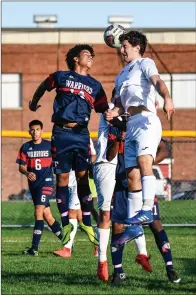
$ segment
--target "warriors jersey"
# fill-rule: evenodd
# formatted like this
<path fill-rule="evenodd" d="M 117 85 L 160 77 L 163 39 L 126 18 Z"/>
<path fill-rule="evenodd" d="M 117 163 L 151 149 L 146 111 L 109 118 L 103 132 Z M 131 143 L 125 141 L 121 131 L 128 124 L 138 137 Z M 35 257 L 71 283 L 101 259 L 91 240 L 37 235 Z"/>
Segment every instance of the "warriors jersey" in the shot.
<path fill-rule="evenodd" d="M 70 70 L 71 71 L 59 71 L 55 72 L 48 77 L 45 83 L 46 89 L 49 91 L 56 88 L 56 96 L 54 101 L 53 108 L 52 122 L 56 123 L 60 123 L 63 121 L 76 122 L 80 125 L 86 127 L 90 119 L 91 111 L 93 107 L 96 112 L 102 113 L 108 109 L 107 97 L 100 82 L 95 79 L 89 75 L 85 76 Z"/>
<path fill-rule="evenodd" d="M 29 172 L 33 172 L 36 176 L 36 180 L 34 181 L 29 181 L 28 179 L 29 188 L 32 189 L 44 186 L 45 186 L 47 183 L 49 187 L 51 185 L 53 180 L 52 163 L 51 146 L 51 142 L 47 140 L 42 139 L 42 142 L 39 144 L 34 144 L 32 140 L 25 143 L 24 143 L 20 149 L 16 162 L 20 165 L 27 166 L 27 171 Z"/>

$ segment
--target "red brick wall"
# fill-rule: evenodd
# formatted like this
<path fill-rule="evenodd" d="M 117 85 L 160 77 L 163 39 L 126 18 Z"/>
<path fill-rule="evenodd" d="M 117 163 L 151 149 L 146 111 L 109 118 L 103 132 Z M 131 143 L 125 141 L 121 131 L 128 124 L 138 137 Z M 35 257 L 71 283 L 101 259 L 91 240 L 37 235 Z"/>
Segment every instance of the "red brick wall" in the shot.
<path fill-rule="evenodd" d="M 8 45 L 2 44 L 2 73 L 22 73 L 22 110 L 2 110 L 2 130 L 28 130 L 28 121 L 38 118 L 44 122 L 44 131 L 51 131 L 52 125 L 50 121 L 52 110 L 52 104 L 54 96 L 54 92 L 45 94 L 40 103 L 42 106 L 36 113 L 30 112 L 28 108 L 28 103 L 40 82 L 49 74 L 57 70 L 66 69 L 65 61 L 65 55 L 67 51 L 74 44 L 66 45 L 61 45 L 59 49 L 56 45 Z M 15 162 L 16 155 L 22 141 L 19 139 L 8 139 L 4 138 L 2 141 L 2 194 L 4 200 L 11 193 L 17 193 L 21 187 L 25 186 L 26 180 L 17 171 L 17 166 Z M 109 100 L 114 84 L 114 78 L 122 67 L 121 58 L 116 54 L 116 50 L 103 45 L 94 45 L 95 54 L 94 65 L 91 71 L 91 75 L 102 82 Z M 194 73 L 196 56 L 195 51 L 195 45 L 167 45 L 155 44 L 153 48 L 167 67 L 173 73 Z M 193 155 L 195 145 L 185 145 L 180 152 L 182 155 L 177 162 L 180 153 L 176 152 L 173 170 L 173 175 L 174 179 L 195 179 L 196 164 Z M 196 123 L 196 116 L 195 110 L 177 110 L 173 120 L 173 129 L 190 130 L 195 129 Z M 99 115 L 93 111 L 91 117 L 89 128 L 92 131 L 97 131 Z M 149 47 L 146 52 L 146 56 L 153 58 L 158 66 L 159 72 L 165 73 L 165 70 L 151 49 Z M 170 125 L 163 114 L 160 110 L 159 114 L 163 125 L 163 129 L 170 129 Z M 180 159 L 185 158 L 185 162 Z M 185 148 L 187 152 L 184 155 Z"/>

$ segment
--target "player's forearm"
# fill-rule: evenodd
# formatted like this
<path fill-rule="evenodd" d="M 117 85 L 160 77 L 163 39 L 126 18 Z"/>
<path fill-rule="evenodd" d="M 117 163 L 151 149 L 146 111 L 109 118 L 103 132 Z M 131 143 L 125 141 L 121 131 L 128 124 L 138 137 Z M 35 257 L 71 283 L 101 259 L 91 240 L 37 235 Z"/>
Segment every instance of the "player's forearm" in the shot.
<path fill-rule="evenodd" d="M 44 82 L 44 80 L 38 87 L 35 92 L 33 96 L 32 102 L 34 105 L 38 105 L 37 104 L 41 98 L 44 94 L 46 90 Z"/>
<path fill-rule="evenodd" d="M 26 168 L 26 166 L 20 165 L 19 166 L 19 172 L 24 175 L 27 176 L 28 176 L 28 172 Z"/>
<path fill-rule="evenodd" d="M 168 98 L 171 99 L 169 92 L 166 85 L 164 81 L 160 79 L 161 80 L 156 81 L 156 84 L 154 85 L 156 90 L 161 97 L 165 100 Z"/>
<path fill-rule="evenodd" d="M 121 106 L 122 107 L 116 106 L 112 109 L 112 113 L 113 117 L 117 117 L 124 113 L 124 108 Z"/>

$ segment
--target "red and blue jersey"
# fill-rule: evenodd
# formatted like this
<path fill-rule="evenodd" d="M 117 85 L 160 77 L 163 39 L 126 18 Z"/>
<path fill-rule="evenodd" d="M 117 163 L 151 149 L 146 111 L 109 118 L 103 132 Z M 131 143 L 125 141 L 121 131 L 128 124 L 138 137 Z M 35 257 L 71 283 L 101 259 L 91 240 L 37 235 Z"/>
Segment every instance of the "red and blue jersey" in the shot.
<path fill-rule="evenodd" d="M 42 139 L 42 142 L 39 144 L 34 144 L 32 140 L 25 143 L 20 148 L 16 162 L 20 165 L 26 166 L 28 172 L 33 172 L 36 176 L 36 180 L 34 181 L 29 181 L 28 179 L 29 188 L 32 189 L 44 186 L 51 186 L 53 182 L 52 158 L 51 149 L 51 142 L 47 140 Z"/>
<path fill-rule="evenodd" d="M 90 119 L 91 111 L 93 107 L 97 113 L 101 113 L 105 112 L 108 108 L 107 98 L 101 83 L 89 75 L 85 76 L 77 73 L 73 71 L 69 70 L 70 71 L 57 71 L 52 74 L 46 79 L 45 84 L 47 91 L 51 91 L 52 89 L 56 89 L 56 96 L 54 101 L 53 108 L 52 122 L 57 123 L 61 123 L 63 120 L 71 122 L 76 122 L 80 125 L 86 127 Z"/>

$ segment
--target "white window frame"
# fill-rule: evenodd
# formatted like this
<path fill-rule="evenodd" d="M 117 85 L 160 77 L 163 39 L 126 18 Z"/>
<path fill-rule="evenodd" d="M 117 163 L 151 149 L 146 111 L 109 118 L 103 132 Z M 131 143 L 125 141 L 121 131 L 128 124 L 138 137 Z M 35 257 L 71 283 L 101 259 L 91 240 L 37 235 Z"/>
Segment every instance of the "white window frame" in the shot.
<path fill-rule="evenodd" d="M 2 92 L 1 90 L 2 97 L 1 102 L 1 106 L 3 110 L 18 110 L 22 109 L 22 77 L 21 73 L 2 73 L 1 80 L 1 84 Z M 12 99 L 13 100 L 13 104 L 11 103 L 6 103 L 9 102 L 5 99 L 5 95 L 8 97 L 6 98 L 10 100 Z M 13 87 L 3 87 L 6 86 L 9 85 Z"/>

